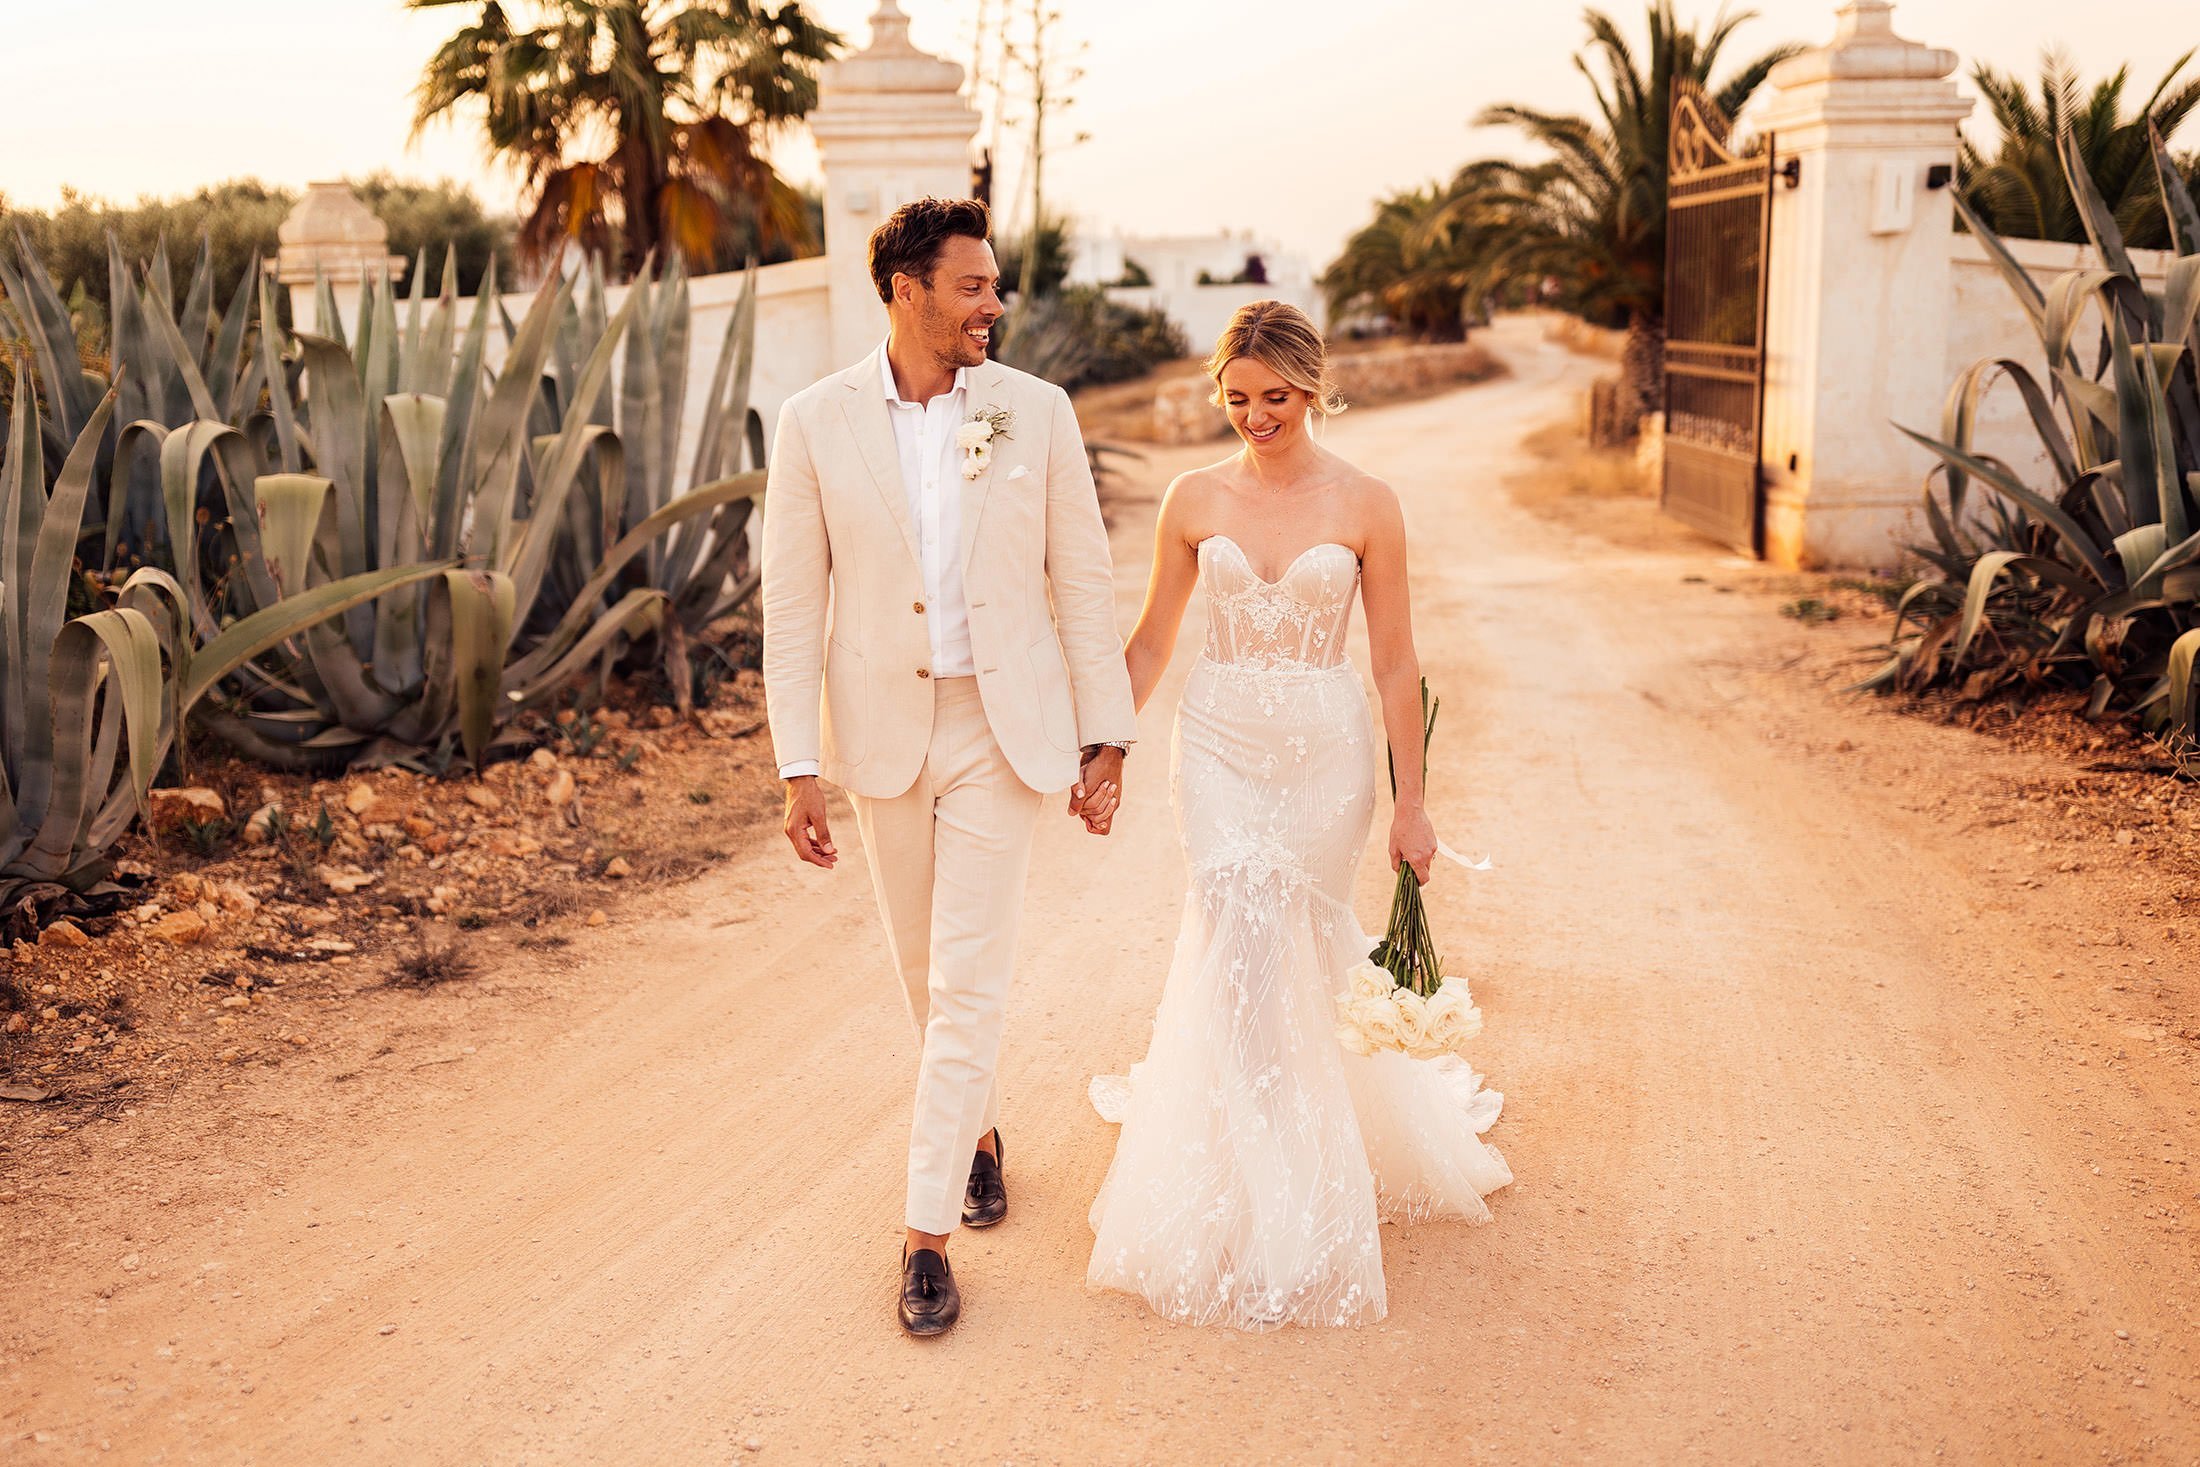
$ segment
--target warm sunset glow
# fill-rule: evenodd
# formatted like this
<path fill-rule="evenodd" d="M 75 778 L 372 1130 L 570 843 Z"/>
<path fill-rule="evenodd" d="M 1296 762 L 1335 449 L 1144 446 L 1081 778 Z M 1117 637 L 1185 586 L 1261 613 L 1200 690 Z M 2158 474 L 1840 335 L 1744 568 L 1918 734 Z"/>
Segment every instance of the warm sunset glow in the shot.
<path fill-rule="evenodd" d="M 1325 259 L 1378 194 L 1445 175 L 1471 155 L 1517 147 L 1510 134 L 1473 135 L 1466 122 L 1484 104 L 1507 99 L 1560 110 L 1585 109 L 1590 97 L 1569 59 L 1582 37 L 1574 3 L 1497 4 L 1487 0 L 1375 0 L 1343 8 L 1320 0 L 1274 0 L 1258 5 L 1172 0 L 1064 0 L 1068 29 L 1091 44 L 1072 122 L 1093 139 L 1050 160 L 1051 193 L 1090 224 L 1152 234 L 1249 227 Z M 508 197 L 514 184 L 482 161 L 476 133 L 459 125 L 408 141 L 411 85 L 458 12 L 405 13 L 394 0 L 231 0 L 212 13 L 141 0 L 109 0 L 93 6 L 18 6 L 8 19 L 11 86 L 7 145 L 0 153 L 0 192 L 29 207 L 48 206 L 65 186 L 125 200 L 247 174 L 286 184 L 376 170 L 467 179 L 489 198 Z M 2137 85 L 2150 90 L 2190 17 L 2180 0 L 2121 0 L 2086 8 L 2082 26 L 2060 0 L 1904 0 L 1894 18 L 1903 35 L 2031 75 L 2043 40 L 2067 45 L 2089 79 L 2132 61 Z M 1740 30 L 1735 55 L 1748 56 L 1785 39 L 1817 44 L 1832 35 L 1833 0 L 1759 0 L 1760 18 Z M 918 45 L 967 63 L 975 0 L 903 0 Z M 860 43 L 874 0 L 813 0 L 812 12 Z M 1622 1 L 1605 6 L 1633 35 L 1642 7 Z M 83 36 L 93 23 L 108 38 L 93 66 Z M 806 139 L 783 149 L 791 172 L 805 172 Z M 1304 138 L 1292 157 L 1271 146 L 1279 128 Z M 1682 15 L 1709 18 L 1717 6 L 1691 2 Z"/>

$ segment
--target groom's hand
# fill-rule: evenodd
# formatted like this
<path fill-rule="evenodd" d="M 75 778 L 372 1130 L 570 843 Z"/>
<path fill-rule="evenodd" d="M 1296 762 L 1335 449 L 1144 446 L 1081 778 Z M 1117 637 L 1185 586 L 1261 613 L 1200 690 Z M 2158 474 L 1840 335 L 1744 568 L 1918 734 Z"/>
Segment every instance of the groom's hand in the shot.
<path fill-rule="evenodd" d="M 837 853 L 829 833 L 826 804 L 820 780 L 815 776 L 804 775 L 786 781 L 786 811 L 783 828 L 798 857 L 804 862 L 828 869 L 836 865 Z"/>
<path fill-rule="evenodd" d="M 1109 833 L 1113 816 L 1119 806 L 1122 786 L 1123 750 L 1107 745 L 1098 745 L 1088 750 L 1081 767 L 1078 781 L 1070 793 L 1068 812 L 1083 819 L 1089 833 L 1104 835 Z"/>

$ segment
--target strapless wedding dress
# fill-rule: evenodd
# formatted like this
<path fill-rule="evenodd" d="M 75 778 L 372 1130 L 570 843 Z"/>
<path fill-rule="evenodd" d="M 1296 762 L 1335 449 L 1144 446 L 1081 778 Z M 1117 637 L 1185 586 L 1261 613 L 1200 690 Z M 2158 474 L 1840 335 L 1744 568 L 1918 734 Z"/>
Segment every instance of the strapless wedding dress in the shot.
<path fill-rule="evenodd" d="M 1197 548 L 1207 608 L 1207 642 L 1183 692 L 1172 749 L 1174 803 L 1190 881 L 1181 930 L 1145 1059 L 1124 1076 L 1092 1081 L 1095 1108 L 1122 1126 L 1115 1158 L 1089 1216 L 1096 1236 L 1089 1283 L 1140 1295 L 1168 1319 L 1246 1329 L 1372 1323 L 1387 1310 L 1377 1222 L 1490 1218 L 1482 1197 L 1512 1180 L 1502 1155 L 1480 1140 L 1503 1103 L 1462 1060 L 1351 1055 L 1335 1039 L 1335 1000 L 1350 966 L 1374 946 L 1349 904 L 1375 805 L 1379 745 L 1360 676 L 1343 654 L 1359 570 L 1352 550 L 1330 542 L 1309 548 L 1272 582 L 1261 579 L 1235 541 L 1217 535 Z"/>

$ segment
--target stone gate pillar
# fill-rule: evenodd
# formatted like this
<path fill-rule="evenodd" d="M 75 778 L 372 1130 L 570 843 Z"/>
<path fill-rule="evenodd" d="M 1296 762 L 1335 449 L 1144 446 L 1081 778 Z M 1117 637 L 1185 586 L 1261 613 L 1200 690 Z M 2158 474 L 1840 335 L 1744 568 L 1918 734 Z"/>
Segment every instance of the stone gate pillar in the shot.
<path fill-rule="evenodd" d="M 401 280 L 407 261 L 389 252 L 387 226 L 341 181 L 309 182 L 306 193 L 278 227 L 279 253 L 272 267 L 277 281 L 289 290 L 293 328 L 327 334 L 332 325 L 316 321 L 315 296 L 317 277 L 330 282 L 340 315 L 349 323 L 355 322 L 365 282 L 387 270 L 391 281 Z"/>
<path fill-rule="evenodd" d="M 895 0 L 879 0 L 866 49 L 825 66 L 820 77 L 820 102 L 807 119 L 819 149 L 824 182 L 825 248 L 828 262 L 833 365 L 852 364 L 884 337 L 887 317 L 867 271 L 867 235 L 898 205 L 923 196 L 968 197 L 971 179 L 969 147 L 981 119 L 960 97 L 964 68 L 916 49 L 908 39 L 908 19 Z"/>
<path fill-rule="evenodd" d="M 1781 565 L 1893 567 L 1920 533 L 1915 519 L 1931 456 L 1895 431 L 1895 422 L 1933 432 L 1949 377 L 1948 344 L 1951 309 L 1952 182 L 1960 123 L 1972 107 L 1949 79 L 1958 57 L 1895 35 L 1888 0 L 1850 0 L 1840 8 L 1833 42 L 1783 62 L 1745 114 L 1759 133 L 1772 135 L 1778 161 L 1800 167 L 1794 188 L 1775 184 L 1768 270 L 1763 455 L 1766 476 L 1765 549 Z"/>

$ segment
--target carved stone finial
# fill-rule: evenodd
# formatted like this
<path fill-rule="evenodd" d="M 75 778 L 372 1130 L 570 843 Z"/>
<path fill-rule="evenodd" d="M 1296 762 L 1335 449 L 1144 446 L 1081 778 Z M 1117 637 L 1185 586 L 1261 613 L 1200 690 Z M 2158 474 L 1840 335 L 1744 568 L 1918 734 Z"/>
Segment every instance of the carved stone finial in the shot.
<path fill-rule="evenodd" d="M 388 227 L 364 205 L 343 181 L 309 182 L 306 194 L 278 226 L 279 252 L 274 267 L 277 280 L 287 285 L 310 284 L 320 275 L 335 284 L 356 283 L 387 268 L 393 278 L 402 273 L 405 260 L 388 252 Z"/>
<path fill-rule="evenodd" d="M 1830 44 L 1801 53 L 1780 63 L 1768 78 L 1775 87 L 1789 88 L 1825 81 L 1901 82 L 1935 81 L 1951 76 L 1960 62 L 1955 52 L 1912 41 L 1894 32 L 1891 0 L 1847 0 L 1837 11 L 1836 33 Z"/>
<path fill-rule="evenodd" d="M 965 72 L 960 64 L 928 54 L 915 46 L 909 38 L 909 19 L 894 0 L 881 0 L 871 19 L 871 35 L 866 47 L 827 64 L 821 72 L 821 107 L 830 128 L 835 107 L 843 105 L 854 95 L 960 93 Z M 810 119 L 814 132 L 818 118 L 815 112 Z"/>
<path fill-rule="evenodd" d="M 1894 39 L 1892 24 L 1893 0 L 1853 0 L 1837 12 L 1836 47 L 1860 37 L 1879 39 Z"/>
<path fill-rule="evenodd" d="M 908 54 L 916 52 L 908 37 L 909 19 L 894 0 L 881 0 L 870 21 L 871 36 L 867 51 L 880 54 Z"/>

